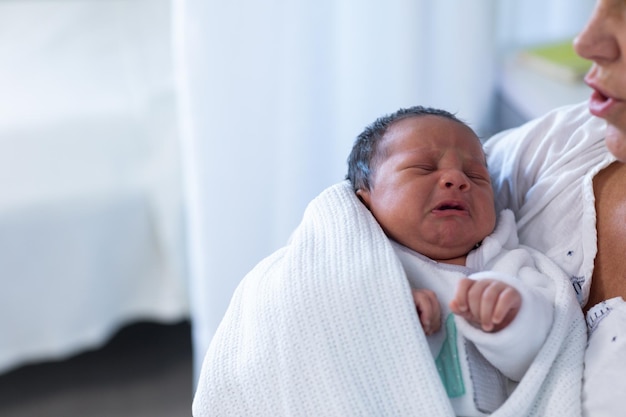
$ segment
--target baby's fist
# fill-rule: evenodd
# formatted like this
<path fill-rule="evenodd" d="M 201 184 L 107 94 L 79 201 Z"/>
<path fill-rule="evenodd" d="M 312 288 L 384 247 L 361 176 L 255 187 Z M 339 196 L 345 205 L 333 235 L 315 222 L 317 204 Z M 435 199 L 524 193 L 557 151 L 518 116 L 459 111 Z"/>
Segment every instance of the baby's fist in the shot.
<path fill-rule="evenodd" d="M 492 279 L 485 279 L 476 281 L 468 278 L 464 278 L 459 282 L 455 297 L 450 304 L 452 312 L 464 318 L 469 322 L 487 332 L 496 332 L 508 326 L 513 320 L 521 307 L 522 299 L 520 293 L 512 286 L 504 282 Z"/>

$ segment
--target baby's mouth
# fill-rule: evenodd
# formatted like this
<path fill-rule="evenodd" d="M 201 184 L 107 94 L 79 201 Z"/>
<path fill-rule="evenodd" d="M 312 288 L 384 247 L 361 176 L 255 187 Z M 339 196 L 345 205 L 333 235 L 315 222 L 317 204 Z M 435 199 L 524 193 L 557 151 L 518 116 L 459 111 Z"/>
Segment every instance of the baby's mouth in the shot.
<path fill-rule="evenodd" d="M 461 206 L 452 204 L 453 205 L 444 204 L 446 205 L 442 205 L 436 208 L 438 210 L 463 210 L 463 208 Z"/>
<path fill-rule="evenodd" d="M 445 202 L 438 204 L 434 209 L 434 211 L 438 212 L 449 211 L 457 211 L 461 212 L 463 211 L 467 211 L 467 207 L 462 203 L 458 202 Z"/>

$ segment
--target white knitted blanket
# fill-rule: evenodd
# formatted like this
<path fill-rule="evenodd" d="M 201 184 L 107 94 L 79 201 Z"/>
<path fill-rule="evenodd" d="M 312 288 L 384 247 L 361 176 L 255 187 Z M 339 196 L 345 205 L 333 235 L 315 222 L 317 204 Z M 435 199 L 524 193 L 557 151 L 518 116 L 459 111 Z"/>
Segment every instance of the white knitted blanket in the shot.
<path fill-rule="evenodd" d="M 327 189 L 309 204 L 302 221 L 286 246 L 260 262 L 241 282 L 206 355 L 193 404 L 194 417 L 217 416 L 298 416 L 452 416 L 453 412 L 419 323 L 405 274 L 388 240 L 368 210 L 358 200 L 345 180 Z M 538 255 L 538 262 L 549 276 L 556 276 L 555 322 L 544 347 L 506 403 L 493 416 L 579 416 L 583 357 L 586 340 L 586 327 L 569 282 L 555 266 Z"/>

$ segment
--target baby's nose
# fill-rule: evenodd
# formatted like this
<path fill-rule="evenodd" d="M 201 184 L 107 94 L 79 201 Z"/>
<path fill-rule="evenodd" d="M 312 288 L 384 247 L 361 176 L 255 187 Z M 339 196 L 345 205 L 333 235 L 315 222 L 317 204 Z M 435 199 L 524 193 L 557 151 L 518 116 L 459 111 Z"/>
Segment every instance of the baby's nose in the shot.
<path fill-rule="evenodd" d="M 448 188 L 457 188 L 461 190 L 466 190 L 469 186 L 469 182 L 465 174 L 457 170 L 450 170 L 442 175 L 440 182 L 441 186 Z"/>

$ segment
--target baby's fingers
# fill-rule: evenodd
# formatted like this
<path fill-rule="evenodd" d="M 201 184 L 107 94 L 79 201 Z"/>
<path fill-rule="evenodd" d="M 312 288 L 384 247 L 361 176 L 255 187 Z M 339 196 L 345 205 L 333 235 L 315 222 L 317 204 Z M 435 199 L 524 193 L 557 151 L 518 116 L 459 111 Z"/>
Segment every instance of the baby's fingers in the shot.
<path fill-rule="evenodd" d="M 515 317 L 521 306 L 522 299 L 518 291 L 514 287 L 507 286 L 499 295 L 492 316 L 492 321 L 494 324 L 494 331 L 500 330 L 508 325 Z"/>
<path fill-rule="evenodd" d="M 484 289 L 480 298 L 480 316 L 481 326 L 484 331 L 491 332 L 498 331 L 507 326 L 514 318 L 521 305 L 521 297 L 516 289 L 505 283 L 499 281 L 485 280 L 490 283 Z"/>
<path fill-rule="evenodd" d="M 464 278 L 459 281 L 457 286 L 456 293 L 454 298 L 449 305 L 453 313 L 458 315 L 465 316 L 470 314 L 470 309 L 468 295 L 471 288 L 476 281 L 472 280 L 468 278 Z"/>
<path fill-rule="evenodd" d="M 433 291 L 425 289 L 421 289 L 419 290 L 413 290 L 412 293 L 414 301 L 418 314 L 421 323 L 425 333 L 428 335 L 433 334 L 440 329 L 441 313 L 439 303 L 435 294 Z"/>

